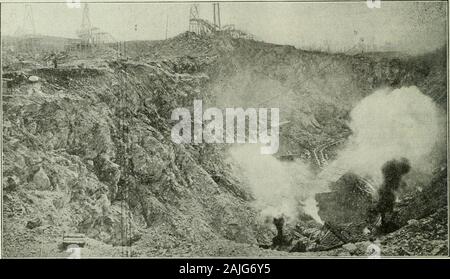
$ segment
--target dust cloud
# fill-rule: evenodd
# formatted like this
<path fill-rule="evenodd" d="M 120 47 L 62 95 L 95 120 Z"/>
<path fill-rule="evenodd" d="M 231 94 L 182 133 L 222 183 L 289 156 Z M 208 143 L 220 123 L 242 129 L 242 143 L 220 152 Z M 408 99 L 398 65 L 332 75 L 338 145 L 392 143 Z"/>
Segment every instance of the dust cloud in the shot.
<path fill-rule="evenodd" d="M 405 157 L 411 162 L 411 168 L 429 174 L 433 168 L 434 161 L 428 159 L 436 144 L 444 138 L 440 126 L 440 115 L 437 107 L 431 98 L 425 95 L 415 86 L 396 89 L 381 89 L 366 97 L 351 110 L 351 120 L 349 125 L 353 133 L 348 140 L 344 148 L 339 152 L 336 160 L 330 163 L 329 167 L 323 171 L 326 172 L 331 170 L 350 171 L 374 181 L 374 185 L 382 185 L 382 175 L 381 170 L 384 163 L 390 160 Z"/>
<path fill-rule="evenodd" d="M 308 212 L 310 207 L 315 208 L 315 201 L 308 201 L 311 183 L 314 178 L 307 165 L 300 162 L 283 162 L 270 155 L 264 155 L 260 153 L 259 146 L 255 144 L 242 144 L 232 146 L 230 150 L 231 157 L 241 169 L 241 177 L 252 192 L 255 199 L 255 207 L 260 210 L 262 217 L 274 217 L 285 216 L 288 222 L 297 219 L 299 213 L 303 212 L 312 215 L 314 211 Z"/>
<path fill-rule="evenodd" d="M 337 158 L 331 162 L 317 175 L 312 172 L 308 164 L 299 161 L 291 162 L 284 162 L 277 160 L 274 156 L 260 154 L 258 146 L 249 144 L 235 145 L 230 149 L 231 158 L 240 166 L 242 176 L 251 190 L 255 198 L 255 205 L 262 215 L 268 217 L 286 216 L 288 221 L 297 219 L 298 213 L 303 212 L 313 217 L 316 221 L 321 222 L 320 218 L 317 213 L 317 205 L 313 195 L 317 193 L 327 191 L 329 183 L 336 180 L 346 172 L 350 171 L 372 181 L 375 187 L 380 187 L 383 181 L 382 166 L 388 161 L 400 158 L 407 158 L 413 170 L 432 175 L 431 171 L 435 167 L 435 161 L 429 159 L 431 153 L 435 150 L 436 145 L 445 143 L 445 129 L 442 129 L 442 116 L 431 98 L 424 95 L 416 86 L 397 89 L 384 89 L 378 90 L 361 100 L 351 111 L 349 126 L 353 132 L 342 149 L 338 153 Z"/>

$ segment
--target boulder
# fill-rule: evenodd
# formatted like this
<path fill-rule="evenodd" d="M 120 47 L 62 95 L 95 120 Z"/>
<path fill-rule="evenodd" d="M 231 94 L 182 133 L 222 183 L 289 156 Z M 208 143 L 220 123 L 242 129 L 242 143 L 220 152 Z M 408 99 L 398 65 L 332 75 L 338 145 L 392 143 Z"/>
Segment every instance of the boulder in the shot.
<path fill-rule="evenodd" d="M 38 190 L 51 190 L 51 184 L 50 180 L 47 175 L 45 171 L 41 168 L 34 174 L 33 178 L 33 182 Z"/>
<path fill-rule="evenodd" d="M 355 174 L 351 173 L 347 173 L 330 185 L 330 192 L 320 193 L 316 194 L 315 196 L 319 209 L 318 214 L 323 221 L 332 223 L 334 224 L 357 223 L 366 221 L 368 210 L 372 203 L 372 189 L 362 178 Z"/>

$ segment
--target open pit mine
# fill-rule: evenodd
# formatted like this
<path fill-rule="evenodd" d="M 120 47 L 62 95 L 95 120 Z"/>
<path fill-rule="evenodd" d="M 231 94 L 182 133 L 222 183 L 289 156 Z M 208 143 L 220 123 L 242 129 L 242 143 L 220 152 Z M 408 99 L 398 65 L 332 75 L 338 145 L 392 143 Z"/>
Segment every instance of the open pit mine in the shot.
<path fill-rule="evenodd" d="M 259 257 L 322 256 L 369 256 L 378 251 L 383 256 L 440 256 L 448 254 L 447 197 L 447 61 L 446 46 L 416 56 L 389 51 L 330 51 L 326 49 L 308 49 L 266 42 L 231 25 L 221 25 L 218 4 L 214 10 L 214 22 L 200 18 L 197 7 L 191 6 L 188 31 L 160 40 L 119 40 L 91 25 L 86 3 L 82 25 L 75 40 L 42 35 L 22 36 L 2 36 L 2 144 L 3 257 L 67 257 L 69 249 L 80 248 L 82 257 L 239 256 Z M 193 100 L 201 100 L 204 108 L 279 108 L 279 148 L 275 154 L 260 154 L 261 145 L 252 143 L 175 143 L 170 136 L 176 122 L 170 117 L 175 109 L 184 108 L 194 114 Z"/>

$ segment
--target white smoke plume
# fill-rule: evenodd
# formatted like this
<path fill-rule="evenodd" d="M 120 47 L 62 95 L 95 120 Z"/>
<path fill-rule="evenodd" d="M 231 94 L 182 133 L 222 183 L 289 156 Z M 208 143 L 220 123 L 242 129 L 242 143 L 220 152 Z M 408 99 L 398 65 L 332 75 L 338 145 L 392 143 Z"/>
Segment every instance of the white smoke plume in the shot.
<path fill-rule="evenodd" d="M 258 144 L 243 144 L 241 145 L 234 145 L 230 150 L 231 157 L 238 165 L 242 172 L 242 177 L 250 188 L 255 198 L 255 207 L 260 210 L 263 217 L 277 217 L 284 215 L 288 221 L 297 219 L 298 215 L 303 209 L 306 214 L 309 206 L 315 207 L 315 204 L 311 204 L 311 201 L 307 201 L 309 189 L 313 177 L 307 166 L 299 162 L 283 162 L 270 155 L 264 155 L 260 153 Z"/>
<path fill-rule="evenodd" d="M 431 174 L 431 170 L 435 167 L 430 155 L 438 143 L 445 143 L 445 123 L 441 122 L 441 115 L 431 98 L 422 93 L 416 86 L 397 89 L 384 89 L 376 91 L 363 99 L 353 108 L 349 125 L 353 133 L 348 139 L 344 147 L 338 154 L 337 158 L 333 161 L 318 175 L 314 175 L 307 165 L 298 161 L 292 162 L 283 162 L 270 155 L 262 155 L 259 151 L 259 146 L 250 144 L 236 145 L 230 149 L 231 157 L 240 167 L 242 171 L 242 176 L 247 182 L 255 198 L 255 205 L 265 217 L 287 216 L 288 220 L 295 220 L 301 210 L 313 217 L 316 221 L 321 222 L 314 197 L 316 193 L 327 191 L 329 183 L 337 180 L 345 173 L 350 171 L 373 181 L 376 188 L 382 181 L 381 166 L 390 159 L 405 157 L 410 161 L 412 170 L 418 170 L 425 174 Z"/>
<path fill-rule="evenodd" d="M 340 174 L 348 170 L 364 177 L 372 179 L 377 186 L 382 182 L 381 166 L 387 161 L 404 157 L 409 160 L 413 169 L 429 173 L 433 166 L 428 157 L 437 143 L 443 138 L 441 129 L 445 130 L 445 126 L 440 128 L 440 119 L 437 107 L 431 98 L 424 95 L 416 86 L 397 89 L 385 89 L 379 90 L 361 100 L 350 113 L 351 119 L 349 125 L 353 133 L 348 140 L 344 149 L 339 152 L 336 160 L 329 165 L 322 173 L 328 173 Z"/>

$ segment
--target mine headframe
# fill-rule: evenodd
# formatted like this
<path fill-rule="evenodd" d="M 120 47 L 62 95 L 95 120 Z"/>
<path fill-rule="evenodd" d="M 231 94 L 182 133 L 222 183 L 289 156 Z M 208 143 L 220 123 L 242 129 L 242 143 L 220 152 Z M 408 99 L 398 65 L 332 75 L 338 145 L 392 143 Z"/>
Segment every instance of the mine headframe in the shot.
<path fill-rule="evenodd" d="M 32 8 L 30 4 L 25 4 L 24 9 L 24 15 L 22 25 L 18 27 L 14 34 L 18 39 L 16 43 L 18 48 L 22 51 L 30 51 L 32 52 L 37 49 L 40 43 L 40 40 L 36 32 L 35 23 Z"/>
<path fill-rule="evenodd" d="M 92 26 L 90 18 L 89 7 L 87 3 L 85 3 L 82 16 L 82 22 L 80 28 L 76 33 L 81 40 L 80 44 L 82 48 L 89 48 L 93 46 L 96 46 L 107 43 L 112 43 L 116 41 L 110 34 L 106 32 L 102 32 L 99 28 Z"/>
<path fill-rule="evenodd" d="M 213 5 L 213 22 L 210 22 L 204 19 L 200 18 L 198 4 L 193 4 L 190 9 L 189 27 L 189 31 L 198 34 L 196 35 L 201 35 L 212 34 L 217 32 L 221 30 L 221 22 L 220 5 L 216 1 Z"/>

